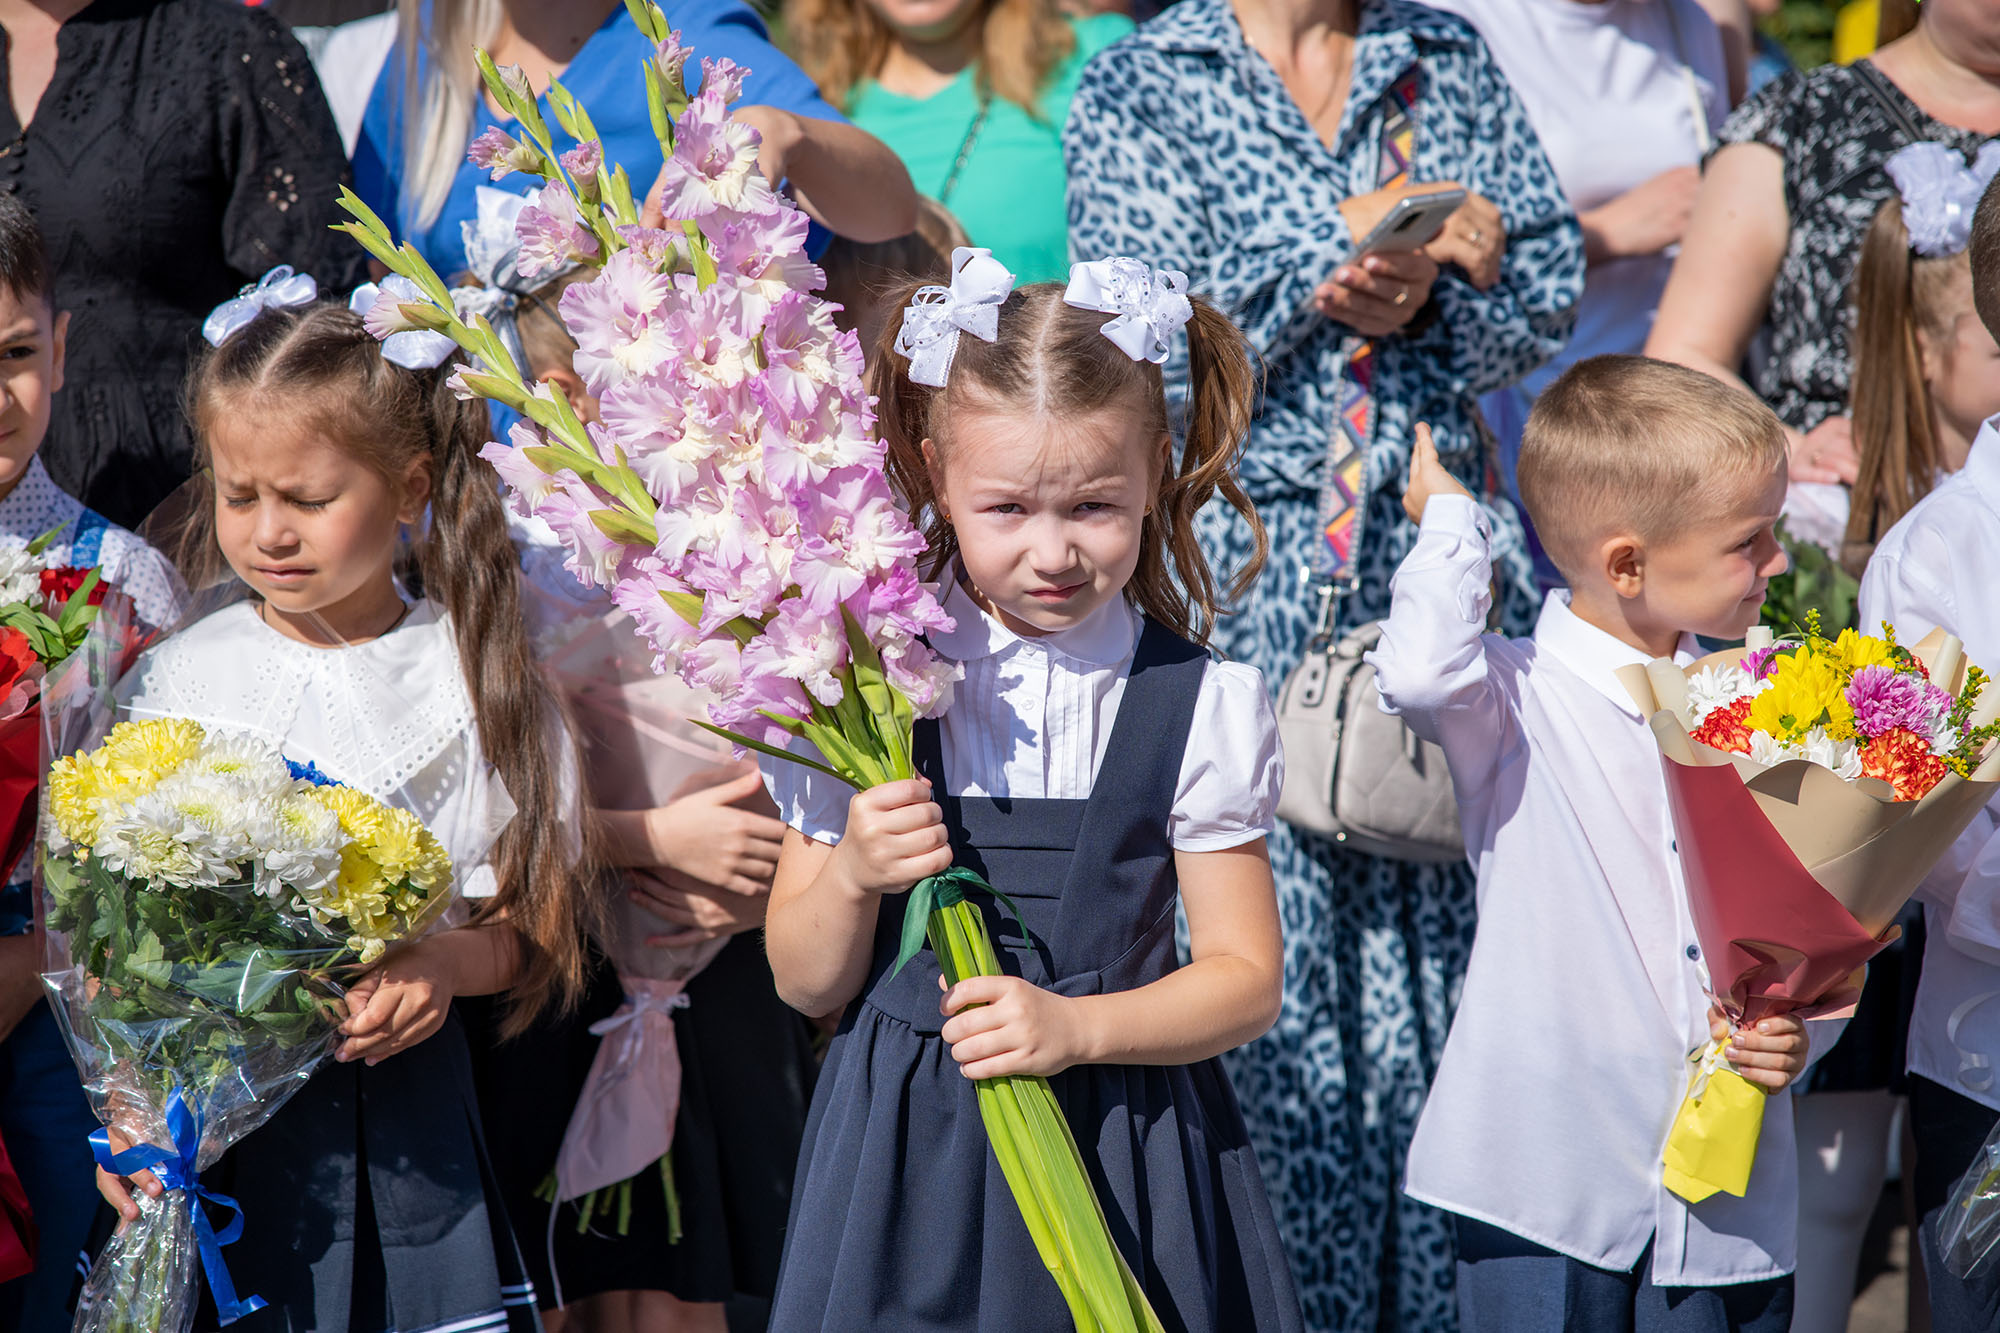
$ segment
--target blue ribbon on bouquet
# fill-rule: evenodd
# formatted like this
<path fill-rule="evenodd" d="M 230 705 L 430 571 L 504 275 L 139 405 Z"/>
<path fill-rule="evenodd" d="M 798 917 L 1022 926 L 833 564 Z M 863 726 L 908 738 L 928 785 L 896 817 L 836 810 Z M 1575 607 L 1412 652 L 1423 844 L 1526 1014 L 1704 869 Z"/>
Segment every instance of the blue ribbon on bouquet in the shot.
<path fill-rule="evenodd" d="M 139 1144 L 120 1152 L 112 1151 L 107 1130 L 101 1128 L 88 1136 L 98 1165 L 112 1175 L 127 1176 L 146 1169 L 153 1172 L 167 1191 L 185 1190 L 192 1215 L 200 1262 L 214 1299 L 220 1323 L 225 1326 L 266 1306 L 266 1301 L 255 1295 L 239 1300 L 220 1248 L 236 1241 L 245 1229 L 241 1208 L 233 1198 L 206 1189 L 198 1182 L 196 1162 L 200 1139 L 200 1123 L 178 1087 L 173 1090 L 165 1108 L 165 1120 L 174 1145 L 171 1150 L 148 1144 Z M 234 1214 L 220 1234 L 214 1229 L 200 1203 L 203 1199 Z"/>

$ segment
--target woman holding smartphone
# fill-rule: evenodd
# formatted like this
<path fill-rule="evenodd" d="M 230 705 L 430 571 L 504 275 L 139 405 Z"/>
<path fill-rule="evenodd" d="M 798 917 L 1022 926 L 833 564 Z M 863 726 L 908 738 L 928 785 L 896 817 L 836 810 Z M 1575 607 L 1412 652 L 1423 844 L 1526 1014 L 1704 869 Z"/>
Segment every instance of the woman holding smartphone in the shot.
<path fill-rule="evenodd" d="M 1469 24 L 1409 0 L 1184 0 L 1086 66 L 1064 132 L 1072 259 L 1124 254 L 1187 273 L 1190 287 L 1224 308 L 1257 346 L 1267 368 L 1265 405 L 1250 435 L 1241 478 L 1271 534 L 1272 559 L 1215 636 L 1226 655 L 1258 666 L 1275 689 L 1302 656 L 1328 575 L 1338 574 L 1337 626 L 1347 630 L 1387 613 L 1389 577 L 1417 535 L 1399 507 L 1416 422 L 1429 422 L 1447 467 L 1492 503 L 1495 526 L 1519 534 L 1512 505 L 1490 492 L 1475 399 L 1547 362 L 1566 338 L 1583 281 L 1583 242 L 1575 218 L 1509 85 Z M 1286 933 L 1286 997 L 1275 1030 L 1228 1061 L 1313 1328 L 1450 1330 L 1456 1326 L 1451 1231 L 1435 1214 L 1401 1196 L 1402 1161 L 1440 1049 L 1473 929 L 1472 877 L 1466 867 L 1417 864 L 1355 854 L 1282 823 L 1269 843 Z M 1405 194 L 1460 186 L 1468 197 L 1422 250 L 1362 252 L 1358 244 Z M 1517 536 L 1498 603 L 1509 630 L 1526 631 L 1540 602 Z M 1238 567 L 1253 539 L 1236 517 L 1205 512 L 1200 534 L 1216 569 Z M 1185 390 L 1185 356 L 1167 363 L 1169 394 Z M 1322 537 L 1331 519 L 1345 559 Z"/>

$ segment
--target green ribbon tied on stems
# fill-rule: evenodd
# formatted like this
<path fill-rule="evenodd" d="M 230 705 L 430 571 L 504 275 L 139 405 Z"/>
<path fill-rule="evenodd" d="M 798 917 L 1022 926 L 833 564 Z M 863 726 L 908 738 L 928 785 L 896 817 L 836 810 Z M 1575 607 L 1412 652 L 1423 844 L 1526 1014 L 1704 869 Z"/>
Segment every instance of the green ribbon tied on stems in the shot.
<path fill-rule="evenodd" d="M 1001 904 L 1013 919 L 1023 939 L 1027 940 L 1027 933 L 1018 908 L 1010 898 L 987 882 L 976 871 L 954 864 L 942 872 L 919 881 L 910 891 L 901 928 L 899 952 L 889 975 L 892 979 L 924 946 L 933 912 L 965 903 L 967 890 L 983 892 Z"/>

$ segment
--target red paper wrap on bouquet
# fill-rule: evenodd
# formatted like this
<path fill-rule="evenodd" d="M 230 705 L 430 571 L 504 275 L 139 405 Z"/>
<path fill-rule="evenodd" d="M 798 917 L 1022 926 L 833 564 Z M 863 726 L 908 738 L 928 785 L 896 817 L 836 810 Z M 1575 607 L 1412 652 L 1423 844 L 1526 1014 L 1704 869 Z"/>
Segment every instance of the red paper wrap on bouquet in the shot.
<path fill-rule="evenodd" d="M 1707 668 L 1735 666 L 1747 650 L 1731 650 L 1681 668 L 1661 659 L 1620 676 L 1644 709 L 1658 744 L 1691 914 L 1708 971 L 1709 993 L 1736 1028 L 1784 1013 L 1806 1018 L 1842 1016 L 1859 998 L 1865 963 L 1894 938 L 1894 920 L 1926 874 L 1999 787 L 2000 763 L 1991 757 L 1970 779 L 1949 772 L 1918 800 L 1898 800 L 1888 783 L 1865 777 L 1849 781 L 1823 765 L 1797 758 L 1770 765 L 1695 742 L 1686 728 L 1687 681 Z M 1725 1039 L 1700 1052 L 1662 1158 L 1665 1184 L 1691 1202 L 1721 1191 L 1741 1196 L 1748 1189 L 1767 1094 L 1736 1075 L 1724 1057 Z M 1966 676 L 1958 642 L 1935 633 L 1914 650 L 1941 688 L 1956 694 Z M 1980 696 L 1978 721 L 1989 721 L 2000 702 L 2000 688 Z M 1769 646 L 1767 632 L 1752 647 Z"/>
<path fill-rule="evenodd" d="M 45 670 L 22 632 L 9 628 L 0 630 L 0 881 L 4 881 L 24 854 L 34 831 L 41 737 L 37 704 Z"/>

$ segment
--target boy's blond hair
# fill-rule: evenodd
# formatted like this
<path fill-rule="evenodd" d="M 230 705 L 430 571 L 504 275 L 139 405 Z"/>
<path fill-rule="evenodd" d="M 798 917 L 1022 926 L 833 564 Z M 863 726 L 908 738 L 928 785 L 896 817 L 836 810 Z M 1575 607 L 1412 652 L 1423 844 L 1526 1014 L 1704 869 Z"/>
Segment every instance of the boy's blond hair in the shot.
<path fill-rule="evenodd" d="M 1767 480 L 1786 460 L 1786 441 L 1782 425 L 1771 409 L 1746 391 L 1684 366 L 1632 355 L 1604 355 L 1576 362 L 1538 396 L 1525 429 L 1516 475 L 1523 500 L 1545 550 L 1569 583 L 1577 583 L 1597 542 L 1617 533 L 1629 533 L 1646 542 L 1667 541 L 1717 514 L 1748 482 Z"/>

